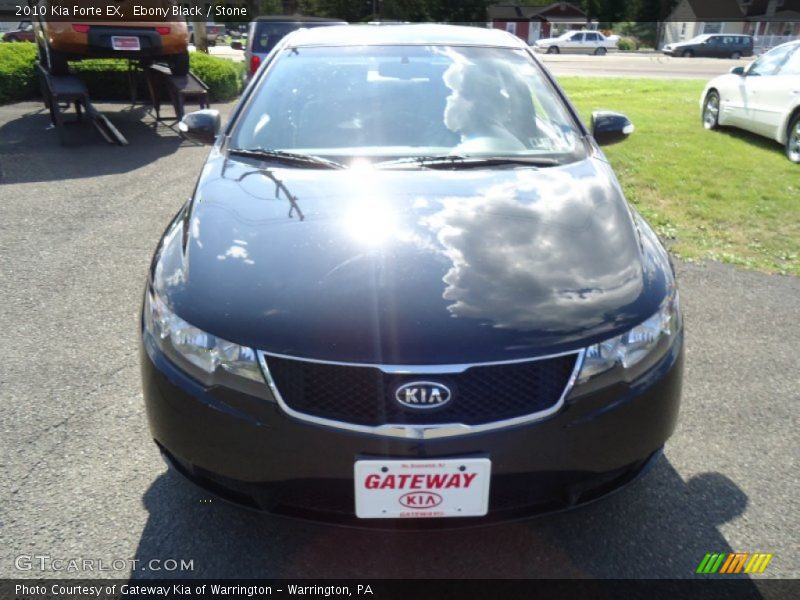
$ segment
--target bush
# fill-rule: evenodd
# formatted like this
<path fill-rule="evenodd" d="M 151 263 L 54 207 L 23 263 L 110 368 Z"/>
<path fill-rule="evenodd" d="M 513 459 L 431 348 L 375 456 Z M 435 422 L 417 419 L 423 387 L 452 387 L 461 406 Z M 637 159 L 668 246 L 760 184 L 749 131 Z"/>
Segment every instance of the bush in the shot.
<path fill-rule="evenodd" d="M 618 42 L 617 46 L 619 50 L 624 51 L 633 51 L 637 50 L 638 46 L 636 39 L 631 37 L 622 37 Z"/>
<path fill-rule="evenodd" d="M 36 64 L 37 51 L 34 43 L 10 43 L 0 42 L 0 104 L 19 101 L 35 97 L 37 93 Z"/>
<path fill-rule="evenodd" d="M 197 52 L 193 52 L 190 56 L 190 69 L 209 86 L 212 99 L 216 101 L 226 101 L 235 98 L 240 92 L 245 66 L 243 62 L 239 63 Z"/>
<path fill-rule="evenodd" d="M 36 70 L 36 45 L 28 43 L 0 43 L 0 104 L 34 98 L 39 94 Z M 73 69 L 87 85 L 93 100 L 128 100 L 130 96 L 130 86 L 127 61 L 115 59 L 94 59 L 70 63 Z M 226 59 L 195 52 L 190 54 L 190 69 L 209 86 L 211 99 L 217 102 L 231 100 L 239 94 L 245 67 L 244 63 L 237 63 Z M 143 77 L 137 77 L 137 99 L 150 98 Z"/>

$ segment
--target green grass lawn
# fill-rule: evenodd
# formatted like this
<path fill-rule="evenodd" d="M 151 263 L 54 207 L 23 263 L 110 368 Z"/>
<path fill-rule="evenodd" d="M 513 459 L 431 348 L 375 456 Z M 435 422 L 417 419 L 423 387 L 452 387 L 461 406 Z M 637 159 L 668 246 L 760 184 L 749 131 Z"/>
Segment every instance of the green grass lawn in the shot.
<path fill-rule="evenodd" d="M 605 149 L 628 198 L 666 240 L 673 253 L 687 260 L 711 259 L 771 272 L 800 275 L 800 167 L 788 161 L 781 146 L 773 141 L 733 129 L 709 132 L 702 127 L 698 102 L 704 86 L 703 81 L 562 77 L 560 82 L 588 125 L 592 110 L 605 109 L 623 112 L 635 123 L 636 131 L 627 141 Z"/>

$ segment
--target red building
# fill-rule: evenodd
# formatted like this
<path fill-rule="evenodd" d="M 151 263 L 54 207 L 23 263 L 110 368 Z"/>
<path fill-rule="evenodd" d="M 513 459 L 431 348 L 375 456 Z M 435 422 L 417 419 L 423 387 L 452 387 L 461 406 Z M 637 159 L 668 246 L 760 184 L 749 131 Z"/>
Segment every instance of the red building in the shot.
<path fill-rule="evenodd" d="M 488 16 L 493 28 L 501 29 L 511 32 L 530 44 L 539 39 L 553 37 L 572 29 L 584 29 L 587 24 L 587 15 L 579 6 L 566 2 L 557 2 L 539 6 L 521 6 L 517 4 L 500 4 L 488 6 Z"/>

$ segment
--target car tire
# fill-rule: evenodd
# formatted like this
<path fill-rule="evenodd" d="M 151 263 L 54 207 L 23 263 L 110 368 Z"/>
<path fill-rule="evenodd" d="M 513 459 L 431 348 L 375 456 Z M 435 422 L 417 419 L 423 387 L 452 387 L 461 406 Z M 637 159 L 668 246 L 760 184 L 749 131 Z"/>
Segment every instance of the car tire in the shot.
<path fill-rule="evenodd" d="M 794 163 L 800 164 L 800 112 L 792 118 L 787 131 L 786 154 L 788 159 Z"/>
<path fill-rule="evenodd" d="M 606 55 L 607 51 L 606 48 L 602 47 L 600 47 L 595 50 L 594 54 L 598 56 L 602 56 Z"/>
<path fill-rule="evenodd" d="M 21 41 L 14 35 L 7 35 L 4 39 L 3 41 L 12 43 Z"/>
<path fill-rule="evenodd" d="M 736 51 L 731 54 L 731 59 L 737 60 L 741 58 L 742 56 L 741 52 Z"/>
<path fill-rule="evenodd" d="M 189 53 L 187 52 L 170 57 L 168 63 L 173 75 L 178 76 L 185 76 L 189 73 L 190 67 Z"/>
<path fill-rule="evenodd" d="M 548 47 L 547 54 L 558 54 L 560 53 L 560 49 L 559 48 L 555 46 Z"/>
<path fill-rule="evenodd" d="M 45 65 L 50 73 L 57 76 L 68 75 L 69 71 L 68 62 L 65 54 L 57 50 L 47 47 L 46 46 L 45 51 L 46 60 Z"/>
<path fill-rule="evenodd" d="M 702 119 L 704 128 L 708 130 L 716 130 L 719 126 L 720 98 L 718 91 L 712 90 L 707 94 L 703 104 Z"/>
<path fill-rule="evenodd" d="M 681 56 L 684 58 L 690 58 L 694 57 L 694 52 L 690 50 L 686 50 L 682 52 Z"/>

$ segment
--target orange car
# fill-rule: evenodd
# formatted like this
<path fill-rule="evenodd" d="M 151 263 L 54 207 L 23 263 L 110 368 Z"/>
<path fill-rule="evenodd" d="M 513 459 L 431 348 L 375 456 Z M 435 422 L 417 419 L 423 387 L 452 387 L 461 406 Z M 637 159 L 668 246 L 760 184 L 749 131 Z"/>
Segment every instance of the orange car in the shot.
<path fill-rule="evenodd" d="M 189 56 L 188 52 L 189 36 L 186 21 L 173 16 L 172 7 L 175 3 L 171 0 L 117 0 L 116 5 L 121 5 L 127 19 L 112 21 L 100 21 L 89 19 L 82 21 L 68 21 L 55 20 L 59 6 L 77 4 L 73 1 L 53 0 L 43 0 L 38 6 L 46 7 L 44 16 L 37 16 L 34 25 L 41 63 L 53 74 L 62 75 L 68 73 L 68 62 L 89 58 L 126 58 L 139 60 L 143 63 L 166 62 L 175 75 L 186 75 L 189 70 Z M 126 16 L 135 14 L 133 10 L 134 5 L 145 6 L 162 10 L 166 17 L 164 21 L 129 21 Z M 82 7 L 97 6 L 102 10 L 108 2 L 81 2 Z M 165 20 L 171 17 L 177 20 Z"/>

